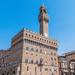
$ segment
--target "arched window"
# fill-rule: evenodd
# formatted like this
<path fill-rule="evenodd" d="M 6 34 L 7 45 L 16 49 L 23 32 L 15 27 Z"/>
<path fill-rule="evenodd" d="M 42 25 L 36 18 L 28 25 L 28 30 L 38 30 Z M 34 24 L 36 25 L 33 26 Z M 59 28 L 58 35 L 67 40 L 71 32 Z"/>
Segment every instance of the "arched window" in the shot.
<path fill-rule="evenodd" d="M 43 61 L 42 57 L 41 59 L 40 57 L 40 63 L 44 62 Z"/>
<path fill-rule="evenodd" d="M 27 71 L 29 71 L 29 66 L 27 66 Z"/>
<path fill-rule="evenodd" d="M 1 74 L 4 75 L 4 73 Z"/>
<path fill-rule="evenodd" d="M 15 74 L 15 71 L 13 71 L 13 74 Z"/>
<path fill-rule="evenodd" d="M 32 65 L 33 64 L 33 60 L 31 60 Z"/>
<path fill-rule="evenodd" d="M 9 72 L 7 72 L 7 75 L 9 75 Z"/>

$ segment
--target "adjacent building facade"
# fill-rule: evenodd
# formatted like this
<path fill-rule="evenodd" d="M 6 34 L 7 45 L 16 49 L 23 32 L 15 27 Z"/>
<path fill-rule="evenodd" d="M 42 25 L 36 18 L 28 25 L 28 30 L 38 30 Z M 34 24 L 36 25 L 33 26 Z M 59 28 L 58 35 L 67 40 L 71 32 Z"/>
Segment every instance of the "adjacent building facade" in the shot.
<path fill-rule="evenodd" d="M 1 50 L 0 53 L 0 75 L 59 75 L 58 64 L 57 46 L 57 41 L 49 38 L 48 35 L 48 23 L 49 21 L 47 11 L 45 7 L 43 6 L 40 7 L 39 19 L 40 29 L 40 33 L 35 33 L 31 31 L 23 29 L 17 34 L 13 37 L 11 43 L 11 47 L 7 50 Z"/>
<path fill-rule="evenodd" d="M 69 52 L 64 55 L 65 56 L 60 56 L 58 57 L 59 61 L 58 64 L 59 62 L 59 75 L 75 75 L 75 51 L 71 51 L 73 52 Z"/>

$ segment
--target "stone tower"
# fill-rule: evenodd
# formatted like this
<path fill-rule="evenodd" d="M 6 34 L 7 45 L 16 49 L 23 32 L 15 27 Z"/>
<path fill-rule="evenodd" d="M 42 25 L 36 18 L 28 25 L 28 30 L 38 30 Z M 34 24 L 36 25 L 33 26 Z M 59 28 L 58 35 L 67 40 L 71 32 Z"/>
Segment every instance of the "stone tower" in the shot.
<path fill-rule="evenodd" d="M 40 30 L 40 34 L 46 37 L 48 37 L 48 24 L 49 20 L 48 16 L 47 11 L 44 5 L 43 4 L 40 8 L 39 18 Z"/>

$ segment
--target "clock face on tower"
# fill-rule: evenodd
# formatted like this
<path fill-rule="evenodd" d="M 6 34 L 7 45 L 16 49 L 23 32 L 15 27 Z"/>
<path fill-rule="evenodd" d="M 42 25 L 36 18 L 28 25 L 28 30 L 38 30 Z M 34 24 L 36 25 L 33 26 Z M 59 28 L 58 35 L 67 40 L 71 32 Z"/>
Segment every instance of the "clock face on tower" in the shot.
<path fill-rule="evenodd" d="M 46 33 L 44 33 L 44 36 L 48 37 L 48 34 Z"/>
<path fill-rule="evenodd" d="M 43 37 L 44 36 L 48 38 L 48 24 L 49 20 L 47 12 L 45 7 L 43 5 L 40 9 L 39 17 L 38 20 L 39 18 L 40 28 L 40 33 Z"/>

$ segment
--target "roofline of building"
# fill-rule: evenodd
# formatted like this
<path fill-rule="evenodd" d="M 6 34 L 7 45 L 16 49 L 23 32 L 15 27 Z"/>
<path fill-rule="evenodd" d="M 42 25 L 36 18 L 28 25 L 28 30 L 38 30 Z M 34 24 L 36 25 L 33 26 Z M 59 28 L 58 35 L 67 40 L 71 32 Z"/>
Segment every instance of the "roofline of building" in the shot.
<path fill-rule="evenodd" d="M 70 54 L 75 54 L 75 50 L 65 53 L 65 56 L 72 55 Z"/>
<path fill-rule="evenodd" d="M 21 29 L 15 36 L 13 36 L 12 40 L 20 33 L 24 31 L 26 31 L 34 35 L 38 35 L 43 37 L 44 38 L 49 39 L 47 40 L 52 40 L 56 42 L 58 42 L 58 41 L 48 37 L 48 38 L 44 36 L 40 35 L 40 33 L 36 32 L 34 32 L 25 28 Z"/>

